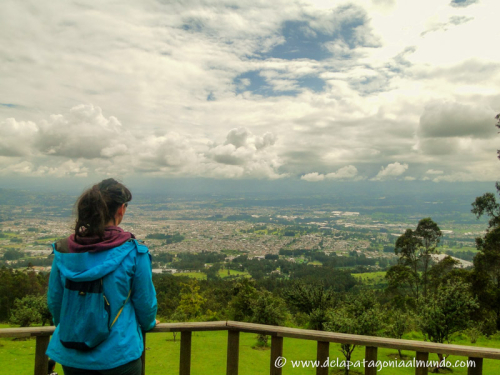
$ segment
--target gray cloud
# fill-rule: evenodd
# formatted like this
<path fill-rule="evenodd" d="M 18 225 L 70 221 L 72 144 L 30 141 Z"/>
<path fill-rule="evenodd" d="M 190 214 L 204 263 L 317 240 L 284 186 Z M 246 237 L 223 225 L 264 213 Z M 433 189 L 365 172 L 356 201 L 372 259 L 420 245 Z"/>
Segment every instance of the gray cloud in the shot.
<path fill-rule="evenodd" d="M 499 52 L 488 42 L 495 31 L 495 18 L 500 5 L 491 0 L 482 0 L 482 5 L 461 10 L 451 8 L 436 16 L 430 0 L 417 1 L 411 7 L 392 0 L 356 1 L 341 7 L 300 0 L 263 2 L 206 0 L 125 2 L 119 6 L 105 1 L 84 6 L 70 2 L 56 1 L 45 4 L 32 0 L 8 1 L 3 4 L 0 14 L 0 98 L 0 167 L 5 173 L 67 175 L 76 176 L 91 172 L 170 176 L 198 176 L 220 178 L 275 178 L 313 173 L 340 179 L 342 167 L 351 166 L 359 172 L 353 177 L 378 175 L 381 166 L 397 162 L 411 166 L 413 176 L 430 169 L 446 172 L 436 177 L 461 179 L 465 172 L 473 178 L 486 178 L 475 171 L 488 170 L 493 181 L 497 165 L 494 120 L 490 118 L 499 102 L 500 68 Z M 273 53 L 288 42 L 283 25 L 294 25 L 302 38 L 309 37 L 326 57 L 315 59 L 303 43 L 300 58 L 291 59 Z M 422 38 L 419 34 L 434 27 L 444 31 Z M 258 90 L 259 84 L 267 86 L 270 90 Z M 467 164 L 474 164 L 476 169 L 466 170 Z M 23 103 L 14 108 L 8 103 Z"/>
<path fill-rule="evenodd" d="M 494 136 L 495 132 L 492 122 L 495 113 L 491 109 L 451 102 L 446 102 L 442 103 L 434 103 L 427 106 L 420 118 L 419 129 L 419 135 L 423 137 L 433 138 L 452 137 L 488 138 Z"/>
<path fill-rule="evenodd" d="M 456 64 L 444 67 L 429 67 L 421 71 L 417 70 L 415 73 L 415 78 L 422 79 L 428 79 L 432 80 L 441 79 L 450 82 L 454 82 L 473 85 L 489 83 L 497 77 L 500 72 L 500 63 L 493 61 L 483 61 L 473 58 L 471 58 Z"/>

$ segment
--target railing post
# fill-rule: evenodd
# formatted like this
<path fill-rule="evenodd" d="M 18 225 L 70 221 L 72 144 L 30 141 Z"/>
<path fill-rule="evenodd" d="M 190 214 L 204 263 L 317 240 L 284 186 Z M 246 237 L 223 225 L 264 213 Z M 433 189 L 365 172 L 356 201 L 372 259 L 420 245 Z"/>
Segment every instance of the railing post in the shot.
<path fill-rule="evenodd" d="M 181 334 L 180 362 L 179 375 L 190 375 L 191 355 L 191 344 L 192 332 L 188 331 L 182 331 Z"/>
<path fill-rule="evenodd" d="M 284 363 L 277 358 L 282 357 L 283 351 L 283 337 L 273 336 L 271 338 L 271 347 L 270 370 L 270 375 L 282 375 L 282 365 Z"/>
<path fill-rule="evenodd" d="M 429 352 L 417 352 L 416 355 L 416 360 L 415 375 L 427 375 L 428 373 L 428 369 L 426 365 L 428 361 L 429 356 Z M 420 361 L 422 365 L 418 365 Z"/>
<path fill-rule="evenodd" d="M 142 375 L 145 375 L 145 371 L 146 353 L 146 332 L 143 332 L 143 345 L 144 349 L 141 357 L 142 365 Z"/>
<path fill-rule="evenodd" d="M 227 360 L 226 375 L 238 375 L 239 353 L 239 342 L 240 332 L 238 331 L 228 330 L 227 354 Z"/>
<path fill-rule="evenodd" d="M 377 368 L 375 364 L 376 364 L 377 360 L 377 347 L 373 347 L 367 346 L 365 349 L 365 358 L 366 362 L 365 371 L 365 375 L 376 375 L 377 373 Z"/>
<path fill-rule="evenodd" d="M 468 366 L 468 375 L 482 375 L 483 359 L 484 358 L 480 358 L 468 357 L 469 363 L 474 361 L 475 365 L 474 367 L 470 366 Z"/>
<path fill-rule="evenodd" d="M 45 354 L 50 340 L 50 336 L 36 336 L 35 362 L 34 375 L 46 375 L 48 368 L 48 358 Z"/>
<path fill-rule="evenodd" d="M 319 365 L 316 369 L 316 375 L 328 375 L 329 368 L 328 366 L 324 367 L 321 366 L 325 363 L 325 362 L 329 360 L 329 342 L 318 341 L 317 344 L 317 361 L 319 361 Z"/>

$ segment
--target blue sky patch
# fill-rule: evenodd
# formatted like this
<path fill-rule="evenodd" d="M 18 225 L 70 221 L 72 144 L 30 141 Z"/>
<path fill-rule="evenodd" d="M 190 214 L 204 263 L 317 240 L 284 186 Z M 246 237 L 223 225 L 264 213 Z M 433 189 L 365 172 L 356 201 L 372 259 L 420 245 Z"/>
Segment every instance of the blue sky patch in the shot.
<path fill-rule="evenodd" d="M 10 108 L 16 108 L 20 107 L 19 105 L 8 103 L 0 103 L 0 106 Z"/>
<path fill-rule="evenodd" d="M 468 6 L 479 2 L 479 0 L 451 0 L 451 1 L 450 5 L 454 7 L 466 7 Z"/>
<path fill-rule="evenodd" d="M 264 78 L 260 76 L 259 71 L 248 71 L 248 72 L 241 74 L 234 79 L 234 82 L 237 86 L 236 93 L 239 94 L 246 91 L 250 91 L 255 94 L 264 95 L 264 92 L 270 90 L 271 88 L 266 82 Z"/>
<path fill-rule="evenodd" d="M 277 58 L 289 60 L 298 59 L 311 59 L 319 61 L 335 56 L 327 47 L 327 43 L 338 41 L 343 41 L 351 50 L 359 45 L 364 45 L 364 40 L 356 35 L 356 29 L 360 26 L 364 25 L 366 21 L 366 15 L 362 12 L 355 13 L 349 17 L 345 17 L 343 13 L 351 10 L 349 5 L 348 7 L 340 8 L 330 16 L 332 23 L 339 23 L 339 26 L 330 31 L 312 27 L 310 21 L 287 21 L 283 23 L 282 32 L 285 42 L 276 46 L 269 52 L 262 55 L 266 58 Z"/>
<path fill-rule="evenodd" d="M 313 76 L 308 76 L 297 79 L 298 83 L 302 88 L 307 88 L 315 92 L 322 92 L 325 86 L 325 82 L 323 79 Z"/>
<path fill-rule="evenodd" d="M 216 99 L 213 92 L 210 92 L 208 95 L 206 100 L 209 101 L 215 101 Z"/>
<path fill-rule="evenodd" d="M 193 19 L 194 20 L 190 20 L 186 23 L 181 26 L 182 29 L 186 31 L 199 32 L 203 32 L 203 28 L 204 29 L 202 24 Z"/>
<path fill-rule="evenodd" d="M 295 96 L 300 93 L 301 89 L 306 88 L 316 92 L 321 92 L 324 88 L 325 84 L 324 80 L 314 76 L 307 76 L 299 78 L 295 81 L 297 85 L 297 89 L 284 91 L 274 89 L 272 85 L 268 83 L 264 77 L 260 75 L 259 71 L 250 71 L 237 76 L 233 81 L 236 86 L 236 93 L 240 94 L 246 91 L 249 91 L 257 95 L 268 96 Z M 289 81 L 294 81 L 289 78 L 286 79 Z"/>
<path fill-rule="evenodd" d="M 304 59 L 323 60 L 332 56 L 331 52 L 326 49 L 324 44 L 332 40 L 332 36 L 316 32 L 309 28 L 308 22 L 302 21 L 286 21 L 283 26 L 282 30 L 282 34 L 285 39 L 285 43 L 276 46 L 268 53 L 266 57 L 278 58 L 287 60 L 300 59 Z"/>

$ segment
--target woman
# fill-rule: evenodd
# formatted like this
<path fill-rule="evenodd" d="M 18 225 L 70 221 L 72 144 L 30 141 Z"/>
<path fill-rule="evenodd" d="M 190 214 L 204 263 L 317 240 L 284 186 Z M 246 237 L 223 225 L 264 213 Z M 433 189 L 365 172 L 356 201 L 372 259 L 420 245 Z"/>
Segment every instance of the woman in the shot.
<path fill-rule="evenodd" d="M 77 218 L 73 235 L 53 245 L 55 256 L 49 280 L 48 303 L 56 328 L 48 347 L 47 355 L 62 364 L 65 375 L 100 374 L 140 375 L 142 367 L 141 358 L 143 347 L 142 331 L 147 331 L 155 327 L 157 306 L 155 290 L 152 282 L 151 259 L 147 248 L 136 241 L 134 235 L 117 227 L 123 219 L 132 196 L 125 186 L 113 179 L 107 179 L 95 185 L 83 193 L 77 201 Z"/>

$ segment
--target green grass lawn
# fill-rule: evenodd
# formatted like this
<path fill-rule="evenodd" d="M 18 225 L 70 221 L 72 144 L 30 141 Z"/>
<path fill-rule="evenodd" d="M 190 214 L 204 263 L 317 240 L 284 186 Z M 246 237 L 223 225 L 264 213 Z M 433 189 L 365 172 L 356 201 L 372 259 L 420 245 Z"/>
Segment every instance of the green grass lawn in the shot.
<path fill-rule="evenodd" d="M 309 265 L 322 266 L 322 263 L 319 261 L 314 261 L 307 263 Z"/>
<path fill-rule="evenodd" d="M 237 276 L 249 278 L 251 277 L 249 273 L 240 271 L 232 270 L 231 269 L 230 274 L 229 276 L 227 270 L 219 270 L 218 273 L 221 278 L 223 278 Z M 172 275 L 177 276 L 185 276 L 201 280 L 206 280 L 206 274 L 201 272 L 187 272 L 185 273 L 176 273 Z"/>
<path fill-rule="evenodd" d="M 376 285 L 384 283 L 386 283 L 385 278 L 386 271 L 380 271 L 379 272 L 357 273 L 350 274 L 354 277 L 359 281 L 361 281 L 366 284 L 369 285 Z"/>
<path fill-rule="evenodd" d="M 227 343 L 227 332 L 221 331 L 214 332 L 194 332 L 192 339 L 192 367 L 191 374 L 195 375 L 218 374 L 225 374 Z M 147 375 L 169 375 L 178 374 L 180 345 L 178 333 L 175 343 L 172 333 L 155 333 L 147 335 L 146 370 Z M 10 339 L 0 339 L 0 360 L 3 368 L 2 373 L 9 374 L 29 374 L 33 372 L 35 347 L 35 340 L 17 341 Z M 239 374 L 244 375 L 263 375 L 269 373 L 270 359 L 270 350 L 258 350 L 252 349 L 256 342 L 256 334 L 240 334 L 240 355 Z M 299 360 L 307 361 L 316 359 L 316 342 L 312 341 L 284 338 L 283 355 L 287 360 L 287 364 L 283 368 L 283 374 L 315 374 L 314 368 L 293 368 L 291 362 Z M 500 361 L 485 360 L 483 374 L 492 375 L 500 373 Z M 414 368 L 385 368 L 378 373 L 386 375 L 409 374 L 414 374 Z M 397 350 L 387 349 L 378 349 L 378 359 L 382 361 L 392 360 L 397 354 Z M 490 339 L 481 338 L 475 346 L 500 347 L 500 338 Z M 339 350 L 340 345 L 331 343 L 330 348 L 330 361 L 343 358 Z M 361 360 L 364 356 L 364 347 L 359 347 L 354 352 L 352 361 Z M 454 368 L 453 374 L 466 375 L 467 369 Z M 457 360 L 466 360 L 462 357 L 452 356 L 448 359 L 453 363 Z M 407 360 L 411 360 L 415 353 L 403 351 L 403 354 L 408 356 Z M 466 340 L 460 339 L 454 343 L 470 345 Z M 437 356 L 431 353 L 430 360 L 437 360 Z M 58 365 L 56 370 L 62 375 L 62 368 Z M 409 334 L 407 338 L 412 338 L 416 334 Z"/>
<path fill-rule="evenodd" d="M 477 252 L 478 252 L 477 248 L 464 246 L 460 248 L 456 247 L 452 247 L 442 246 L 438 248 L 439 252 L 444 254 L 446 251 L 450 250 L 454 252 L 466 252 L 471 251 L 476 253 Z"/>
<path fill-rule="evenodd" d="M 185 276 L 193 278 L 202 280 L 206 280 L 206 274 L 205 274 L 201 272 L 184 272 L 182 273 L 175 273 L 172 275 L 177 276 Z"/>
<path fill-rule="evenodd" d="M 251 276 L 248 272 L 244 271 L 230 270 L 230 275 L 228 275 L 228 270 L 226 269 L 222 269 L 218 271 L 218 273 L 219 277 L 224 278 L 233 276 L 237 276 L 250 278 Z"/>

